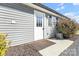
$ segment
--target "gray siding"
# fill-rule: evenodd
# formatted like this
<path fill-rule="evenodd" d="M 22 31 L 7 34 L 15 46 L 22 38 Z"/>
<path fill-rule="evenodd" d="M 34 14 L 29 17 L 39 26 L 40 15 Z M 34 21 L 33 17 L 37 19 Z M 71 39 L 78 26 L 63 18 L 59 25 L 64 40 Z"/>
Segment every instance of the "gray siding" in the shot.
<path fill-rule="evenodd" d="M 22 5 L 21 7 L 21 4 L 0 4 L 0 32 L 4 32 L 8 33 L 8 35 L 7 39 L 8 39 L 12 42 L 11 45 L 16 45 L 29 42 L 32 41 L 33 41 L 34 37 L 34 34 L 33 36 L 34 32 L 34 18 L 33 13 L 34 15 L 34 10 L 31 8 L 27 6 L 26 7 Z M 14 24 L 12 24 L 11 21 L 14 20 L 17 22 Z"/>

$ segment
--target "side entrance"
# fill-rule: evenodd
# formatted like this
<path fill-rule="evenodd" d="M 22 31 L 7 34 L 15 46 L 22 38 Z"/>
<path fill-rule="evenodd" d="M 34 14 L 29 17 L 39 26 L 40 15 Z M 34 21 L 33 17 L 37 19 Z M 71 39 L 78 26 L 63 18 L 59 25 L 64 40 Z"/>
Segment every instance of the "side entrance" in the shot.
<path fill-rule="evenodd" d="M 44 16 L 45 14 L 39 11 L 34 10 L 34 40 L 39 40 L 44 38 L 44 30 L 43 32 L 44 28 Z"/>
<path fill-rule="evenodd" d="M 37 40 L 49 38 L 52 36 L 53 36 L 55 27 L 55 22 L 56 18 L 48 14 L 44 13 L 43 13 L 39 11 L 34 10 L 34 40 Z"/>

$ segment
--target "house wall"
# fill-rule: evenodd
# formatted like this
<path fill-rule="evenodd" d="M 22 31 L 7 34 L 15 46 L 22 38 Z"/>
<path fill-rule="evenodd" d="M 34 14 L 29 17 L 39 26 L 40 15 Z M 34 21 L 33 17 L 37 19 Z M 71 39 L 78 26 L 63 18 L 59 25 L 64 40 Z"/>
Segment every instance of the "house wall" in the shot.
<path fill-rule="evenodd" d="M 47 16 L 45 16 L 44 23 L 44 38 L 47 38 L 54 37 L 55 30 L 56 24 L 56 17 L 52 16 L 51 22 L 52 24 L 52 26 L 49 26 L 48 24 L 48 20 Z"/>
<path fill-rule="evenodd" d="M 34 15 L 34 10 L 31 8 L 27 6 L 20 4 L 9 4 L 3 3 L 5 4 L 0 4 L 0 32 L 4 32 L 5 34 L 5 31 L 8 35 L 7 40 L 8 38 L 11 42 L 11 46 L 13 46 L 25 43 L 30 42 L 34 40 L 34 17 L 33 13 Z M 17 23 L 13 24 L 12 24 L 12 20 L 13 20 Z"/>
<path fill-rule="evenodd" d="M 51 38 L 51 37 L 54 37 L 55 34 L 55 31 L 56 31 L 56 17 L 54 16 L 51 17 L 51 23 L 53 24 L 50 26 L 48 25 L 48 20 L 50 20 L 48 19 L 49 14 L 44 13 L 39 11 L 35 11 L 35 14 L 39 15 L 39 16 L 42 16 L 43 15 L 44 17 L 43 17 L 44 19 L 43 19 L 43 27 L 38 27 L 36 26 L 36 17 L 35 17 L 34 25 L 35 25 L 34 27 L 34 34 L 35 34 L 34 37 L 35 40 L 39 40 L 39 37 L 41 39 L 42 38 L 43 39 L 44 38 L 44 39 Z M 43 30 L 44 27 L 44 30 Z M 36 16 L 36 15 L 35 15 Z"/>
<path fill-rule="evenodd" d="M 52 16 L 52 27 L 50 33 L 51 31 L 50 36 L 51 37 L 55 37 L 56 29 L 57 20 L 55 16 Z"/>
<path fill-rule="evenodd" d="M 34 39 L 34 30 L 35 32 L 34 28 L 35 24 L 34 26 L 34 9 L 25 5 L 18 3 L 19 4 L 13 3 L 14 4 L 2 3 L 4 4 L 0 4 L 0 32 L 6 32 L 8 35 L 7 40 L 8 38 L 11 42 L 11 46 L 13 46 L 17 45 L 22 44 L 33 41 Z M 48 20 L 45 15 L 44 20 L 44 38 L 51 38 L 49 37 L 53 36 L 55 29 L 55 25 L 54 21 L 56 20 L 55 17 L 52 16 L 52 26 L 50 26 L 52 27 L 48 26 Z M 13 24 L 12 24 L 12 20 L 13 20 L 17 23 Z"/>

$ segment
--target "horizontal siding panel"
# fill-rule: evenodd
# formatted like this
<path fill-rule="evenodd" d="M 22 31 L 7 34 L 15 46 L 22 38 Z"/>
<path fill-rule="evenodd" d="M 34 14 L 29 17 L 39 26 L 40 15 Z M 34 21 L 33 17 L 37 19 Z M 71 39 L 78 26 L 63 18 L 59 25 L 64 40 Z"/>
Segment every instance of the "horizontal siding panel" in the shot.
<path fill-rule="evenodd" d="M 4 18 L 4 21 L 16 20 L 16 21 L 19 21 L 19 20 L 22 19 L 22 22 L 24 22 L 24 21 L 26 22 L 29 21 L 29 20 L 34 21 L 31 19 L 33 16 L 31 16 L 31 18 L 27 17 L 24 20 L 23 18 L 20 18 L 20 19 L 7 18 L 7 17 L 5 18 L 5 17 L 0 17 L 0 20 L 2 20 L 3 21 Z M 28 20 L 28 18 L 30 19 Z M 27 20 L 27 21 L 26 21 Z"/>
<path fill-rule="evenodd" d="M 21 30 L 14 30 L 16 29 L 12 30 L 14 29 L 10 30 L 6 30 L 8 29 L 4 30 L 2 30 L 4 29 L 0 30 L 1 33 L 2 31 L 5 32 L 9 33 L 10 32 L 15 32 L 13 33 L 18 32 L 16 33 L 23 32 L 27 33 L 30 32 L 28 33 L 32 33 L 33 30 L 28 29 L 27 30 L 23 30 L 22 32 L 22 28 Z M 27 31 L 28 30 L 28 32 Z"/>
<path fill-rule="evenodd" d="M 4 21 L 2 19 L 0 19 L 0 22 L 2 24 L 4 23 L 4 24 L 7 24 L 7 25 L 10 24 L 11 25 L 11 21 L 13 21 L 11 19 L 6 20 L 4 19 Z M 31 24 L 29 22 L 27 19 L 26 20 L 22 20 L 22 22 L 17 20 L 13 20 L 16 21 L 16 24 L 21 24 L 22 23 L 22 24 Z M 33 20 L 29 19 L 30 20 L 30 22 L 33 22 Z M 27 20 L 27 21 L 26 21 Z"/>
<path fill-rule="evenodd" d="M 23 15 L 21 15 L 20 16 L 16 14 L 14 15 L 14 14 L 10 14 L 10 13 L 3 12 L 0 10 L 0 15 L 4 15 L 4 16 L 11 16 L 11 17 L 16 17 L 16 18 L 19 18 L 19 17 L 25 18 L 26 17 L 26 15 L 23 16 Z M 31 16 L 31 15 L 27 15 L 27 16 Z M 26 14 L 28 14 L 26 13 Z M 3 13 L 4 13 L 4 14 Z"/>
<path fill-rule="evenodd" d="M 27 36 L 21 34 L 21 35 L 12 35 L 12 36 L 8 36 L 8 38 L 12 38 L 10 40 L 13 39 L 13 40 L 16 39 L 17 40 L 17 38 L 22 38 L 22 39 L 26 39 L 31 36 L 30 35 L 29 36 L 26 35 Z M 18 40 L 21 40 L 21 39 L 18 39 Z M 15 36 L 14 38 L 13 36 Z M 31 39 L 33 39 L 31 38 Z M 17 37 L 17 38 L 16 38 Z M 27 38 L 26 37 L 27 37 Z"/>
<path fill-rule="evenodd" d="M 27 14 L 15 14 L 14 12 L 10 12 L 6 13 L 8 12 L 0 9 L 0 14 L 1 14 L 5 13 L 3 14 L 8 15 L 16 17 L 25 17 L 26 15 Z M 26 16 L 30 16 L 30 14 L 29 14 Z"/>
<path fill-rule="evenodd" d="M 26 13 L 22 12 L 18 10 L 12 9 L 11 8 L 7 8 L 7 7 L 0 6 L 0 32 L 4 32 L 8 34 L 8 36 L 7 39 L 11 40 L 12 42 L 11 44 L 16 43 L 16 44 L 22 41 L 23 42 L 23 41 L 26 41 L 26 43 L 30 41 L 33 41 L 33 37 L 34 37 L 34 16 L 33 16 L 33 13 L 30 14 L 30 13 L 26 12 Z M 11 24 L 12 20 L 15 20 L 16 22 L 15 24 Z M 27 9 L 28 11 L 29 9 Z M 16 43 L 16 42 L 18 42 Z M 32 10 L 33 11 L 33 10 Z"/>
<path fill-rule="evenodd" d="M 17 40 L 17 38 L 22 38 L 22 39 L 18 39 L 18 40 L 27 39 L 29 37 L 30 38 L 30 36 L 27 36 L 27 35 L 25 36 L 24 35 L 19 35 L 19 36 L 16 35 L 13 35 L 13 36 L 8 36 L 8 38 L 12 38 L 10 40 L 14 39 L 13 40 L 16 39 Z M 15 36 L 15 37 L 12 37 Z M 18 37 L 16 38 L 16 37 Z M 27 37 L 27 38 L 26 38 Z M 32 39 L 32 38 L 31 39 Z"/>
<path fill-rule="evenodd" d="M 21 22 L 23 23 L 15 21 L 17 23 L 13 24 L 11 22 L 13 21 L 6 22 L 2 22 L 4 21 L 0 22 L 0 25 L 6 26 L 9 25 L 14 26 L 18 25 L 19 26 L 24 26 L 22 25 L 27 26 L 31 23 L 29 23 L 25 22 L 26 23 Z M 33 21 L 30 22 L 32 23 Z M 0 19 L 0 21 L 1 21 L 1 20 Z M 32 26 L 33 26 L 34 25 L 32 25 Z"/>
<path fill-rule="evenodd" d="M 28 26 L 30 27 L 24 26 L 20 27 L 22 26 L 1 26 L 0 28 L 5 29 L 6 27 L 6 29 L 10 28 L 8 29 L 32 29 L 31 26 L 33 25 Z M 28 25 L 29 25 L 29 24 L 28 23 Z M 8 27 L 9 28 L 7 28 L 7 27 Z M 17 27 L 18 27 L 19 28 L 17 28 Z M 24 28 L 24 27 L 25 27 L 26 28 Z"/>
<path fill-rule="evenodd" d="M 8 13 L 19 16 L 23 16 L 27 14 L 25 12 L 21 12 L 18 10 L 6 7 L 0 6 L 0 10 L 6 13 Z M 30 14 L 29 12 L 28 16 Z M 27 8 L 26 10 L 28 10 Z M 30 11 L 30 10 L 29 9 L 29 11 Z M 33 11 L 33 10 L 32 9 L 32 11 Z"/>
<path fill-rule="evenodd" d="M 0 15 L 0 18 L 7 19 L 12 19 L 17 20 L 21 19 L 21 18 L 21 17 L 16 18 L 16 17 L 7 16 L 3 15 Z M 31 17 L 34 17 L 32 16 L 27 16 L 26 14 L 25 18 L 22 18 L 23 19 L 25 20 L 26 19 L 30 18 L 31 20 Z"/>

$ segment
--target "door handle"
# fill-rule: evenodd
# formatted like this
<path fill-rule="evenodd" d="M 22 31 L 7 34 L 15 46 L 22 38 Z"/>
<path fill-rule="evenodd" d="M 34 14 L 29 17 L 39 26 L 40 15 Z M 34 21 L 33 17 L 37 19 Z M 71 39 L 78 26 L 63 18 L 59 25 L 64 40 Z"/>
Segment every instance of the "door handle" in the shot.
<path fill-rule="evenodd" d="M 42 28 L 43 30 L 45 29 L 43 28 Z"/>

